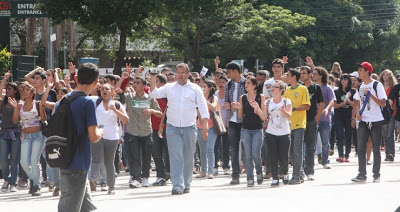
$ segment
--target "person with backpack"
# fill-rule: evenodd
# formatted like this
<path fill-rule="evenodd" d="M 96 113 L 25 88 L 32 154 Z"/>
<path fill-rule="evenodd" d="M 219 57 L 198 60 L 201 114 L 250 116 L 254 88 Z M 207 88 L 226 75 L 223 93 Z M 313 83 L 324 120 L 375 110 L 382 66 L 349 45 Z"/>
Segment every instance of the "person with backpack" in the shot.
<path fill-rule="evenodd" d="M 273 97 L 265 101 L 267 118 L 268 122 L 266 132 L 266 139 L 271 159 L 271 165 L 272 179 L 271 187 L 278 187 L 279 185 L 278 165 L 280 164 L 281 169 L 281 173 L 283 176 L 283 183 L 287 185 L 289 181 L 288 168 L 288 155 L 290 143 L 290 117 L 292 113 L 292 104 L 290 100 L 282 97 L 286 90 L 286 84 L 278 79 L 271 87 Z"/>
<path fill-rule="evenodd" d="M 261 185 L 263 182 L 262 163 L 261 154 L 261 149 L 263 138 L 263 134 L 262 130 L 263 126 L 263 122 L 266 118 L 265 111 L 265 105 L 262 103 L 266 101 L 264 97 L 261 93 L 261 86 L 257 80 L 254 76 L 249 76 L 246 80 L 245 88 L 247 92 L 247 94 L 242 95 L 239 100 L 239 102 L 233 102 L 232 107 L 238 111 L 238 117 L 242 120 L 241 139 L 243 144 L 245 155 L 245 162 L 247 178 L 247 187 L 254 187 L 253 162 L 254 162 L 256 172 L 257 176 L 257 184 Z"/>
<path fill-rule="evenodd" d="M 232 169 L 232 179 L 230 183 L 232 185 L 236 185 L 240 183 L 239 176 L 240 178 L 239 154 L 241 133 L 242 123 L 242 119 L 238 115 L 237 108 L 231 106 L 239 102 L 241 96 L 246 93 L 245 88 L 245 83 L 246 79 L 241 75 L 241 68 L 239 64 L 235 62 L 231 62 L 227 64 L 226 68 L 228 72 L 228 75 L 231 80 L 225 85 L 225 101 L 224 106 L 229 109 L 228 114 L 229 122 L 228 129 L 230 148 L 231 159 Z"/>
<path fill-rule="evenodd" d="M 103 126 L 104 132 L 103 136 L 98 142 L 90 144 L 92 160 L 91 168 L 89 174 L 89 180 L 91 188 L 96 187 L 96 181 L 99 176 L 100 170 L 104 164 L 107 177 L 108 195 L 115 195 L 115 173 L 114 160 L 120 137 L 120 127 L 129 121 L 129 118 L 126 113 L 125 109 L 119 101 L 113 100 L 114 92 L 114 87 L 107 83 L 101 86 L 101 97 L 96 97 L 96 115 L 99 126 Z"/>
<path fill-rule="evenodd" d="M 35 101 L 36 89 L 31 85 L 26 82 L 23 94 L 25 101 L 19 104 L 16 99 L 12 98 L 7 99 L 9 103 L 14 109 L 12 120 L 14 124 L 21 123 L 23 135 L 21 145 L 21 164 L 24 170 L 28 175 L 31 181 L 31 186 L 29 192 L 33 196 L 41 196 L 39 159 L 44 146 L 45 137 L 42 135 L 41 126 L 41 122 L 46 121 L 46 115 L 42 106 L 42 105 Z"/>
<path fill-rule="evenodd" d="M 0 91 L 3 91 L 4 86 L 6 89 L 6 94 L 4 98 L 0 98 L 0 105 L 1 117 L 2 117 L 0 125 L 0 167 L 2 174 L 4 178 L 4 183 L 1 188 L 2 192 L 7 192 L 8 190 L 11 192 L 17 192 L 17 180 L 19 165 L 21 146 L 21 142 L 20 138 L 21 134 L 21 127 L 19 123 L 13 123 L 12 117 L 13 117 L 14 108 L 12 106 L 9 102 L 9 98 L 15 99 L 18 103 L 20 99 L 20 95 L 17 84 L 13 82 L 7 82 L 11 75 L 9 70 L 4 76 L 0 84 Z"/>
<path fill-rule="evenodd" d="M 147 83 L 145 79 L 139 76 L 135 77 L 133 87 L 136 93 L 124 93 L 124 98 L 127 105 L 128 117 L 129 115 L 128 129 L 124 136 L 124 140 L 128 156 L 129 170 L 132 181 L 129 181 L 129 187 L 132 188 L 149 187 L 150 185 L 149 180 L 151 164 L 152 143 L 153 143 L 152 135 L 151 116 L 153 114 L 159 117 L 163 116 L 157 100 L 145 93 L 145 88 Z M 129 78 L 130 69 L 122 74 L 121 80 L 117 82 L 116 88 L 120 87 L 122 82 Z M 140 67 L 136 74 L 144 72 L 144 67 Z"/>
<path fill-rule="evenodd" d="M 383 84 L 370 78 L 373 71 L 372 65 L 368 62 L 364 62 L 360 64 L 358 69 L 359 77 L 363 82 L 353 98 L 357 100 L 361 103 L 356 108 L 356 117 L 359 121 L 358 132 L 358 156 L 359 174 L 351 181 L 358 182 L 366 182 L 367 177 L 366 168 L 366 144 L 369 136 L 371 136 L 372 145 L 374 157 L 373 164 L 373 182 L 380 182 L 380 169 L 381 163 L 380 146 L 382 134 L 382 128 L 384 121 L 381 108 L 386 106 L 386 95 Z"/>
<path fill-rule="evenodd" d="M 66 95 L 55 107 L 55 113 L 49 123 L 48 134 L 50 135 L 46 142 L 46 158 L 51 166 L 54 162 L 48 159 L 56 159 L 58 156 L 61 160 L 60 177 L 60 186 L 61 196 L 58 205 L 58 212 L 96 211 L 97 207 L 95 206 L 91 197 L 88 176 L 88 172 L 91 162 L 91 154 L 90 143 L 94 143 L 100 140 L 103 135 L 104 130 L 98 127 L 96 115 L 96 107 L 95 103 L 91 97 L 87 96 L 93 89 L 98 82 L 99 71 L 96 65 L 89 63 L 84 63 L 79 66 L 79 75 L 74 75 L 77 85 L 73 92 Z M 67 155 L 61 155 L 50 151 L 52 134 L 65 136 L 68 143 L 66 149 Z M 53 122 L 59 122 L 59 124 L 51 128 Z M 66 119 L 68 124 L 64 125 L 62 119 Z"/>

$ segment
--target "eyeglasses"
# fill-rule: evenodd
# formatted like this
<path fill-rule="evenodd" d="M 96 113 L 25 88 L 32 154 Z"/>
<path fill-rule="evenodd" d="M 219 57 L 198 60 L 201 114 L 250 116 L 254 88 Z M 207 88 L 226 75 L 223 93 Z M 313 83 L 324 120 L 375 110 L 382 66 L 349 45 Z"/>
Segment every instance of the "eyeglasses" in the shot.
<path fill-rule="evenodd" d="M 347 78 L 343 77 L 342 76 L 341 80 L 349 80 Z"/>
<path fill-rule="evenodd" d="M 179 75 L 184 75 L 189 73 L 185 72 L 181 73 L 177 72 L 174 74 Z"/>

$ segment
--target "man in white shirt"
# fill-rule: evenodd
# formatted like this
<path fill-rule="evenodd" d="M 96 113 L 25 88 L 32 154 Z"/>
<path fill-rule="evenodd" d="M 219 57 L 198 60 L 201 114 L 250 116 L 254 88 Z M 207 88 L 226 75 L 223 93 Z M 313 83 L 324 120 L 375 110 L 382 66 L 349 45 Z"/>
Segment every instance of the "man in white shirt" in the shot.
<path fill-rule="evenodd" d="M 385 107 L 387 97 L 382 83 L 371 79 L 371 74 L 373 71 L 372 65 L 368 62 L 364 62 L 359 65 L 358 71 L 359 77 L 363 82 L 354 96 L 354 99 L 360 102 L 359 106 L 354 108 L 356 111 L 356 117 L 359 121 L 358 134 L 358 148 L 359 174 L 351 181 L 358 182 L 366 182 L 367 177 L 366 168 L 366 145 L 369 135 L 371 138 L 374 156 L 373 169 L 373 182 L 380 182 L 380 167 L 381 163 L 380 146 L 382 136 L 383 116 L 380 107 Z"/>
<path fill-rule="evenodd" d="M 196 108 L 199 111 L 202 118 L 202 138 L 207 141 L 208 133 L 208 125 L 209 113 L 206 101 L 199 86 L 187 80 L 190 74 L 188 65 L 184 63 L 176 65 L 176 76 L 177 82 L 167 84 L 160 88 L 156 88 L 156 75 L 151 75 L 150 96 L 156 99 L 161 98 L 167 98 L 167 123 L 166 134 L 168 142 L 168 148 L 170 159 L 170 165 L 171 179 L 173 186 L 172 191 L 172 195 L 179 195 L 183 193 L 189 193 L 192 180 L 194 161 L 193 156 L 196 148 L 197 132 L 196 119 L 197 115 Z"/>

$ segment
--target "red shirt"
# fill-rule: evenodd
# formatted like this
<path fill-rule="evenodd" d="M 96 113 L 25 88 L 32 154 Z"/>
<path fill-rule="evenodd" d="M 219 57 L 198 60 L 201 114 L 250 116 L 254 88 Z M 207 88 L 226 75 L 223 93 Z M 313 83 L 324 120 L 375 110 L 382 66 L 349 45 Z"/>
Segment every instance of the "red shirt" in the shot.
<path fill-rule="evenodd" d="M 153 130 L 157 130 L 159 129 L 160 121 L 161 123 L 161 118 L 157 117 L 156 116 L 152 114 L 151 117 L 152 128 Z M 167 106 L 167 100 L 162 98 L 160 99 L 156 99 L 163 113 L 166 110 Z M 163 127 L 163 129 L 166 129 L 166 123 Z"/>

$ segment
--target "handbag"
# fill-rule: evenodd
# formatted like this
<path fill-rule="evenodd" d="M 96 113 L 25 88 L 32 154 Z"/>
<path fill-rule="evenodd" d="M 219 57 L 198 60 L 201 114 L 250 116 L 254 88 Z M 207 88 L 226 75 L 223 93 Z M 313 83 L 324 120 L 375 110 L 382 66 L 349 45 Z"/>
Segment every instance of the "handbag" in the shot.
<path fill-rule="evenodd" d="M 214 125 L 214 129 L 216 134 L 219 135 L 225 134 L 227 131 L 223 119 L 222 121 L 222 116 L 220 112 L 221 111 L 215 110 L 217 111 L 211 111 L 212 116 Z"/>

